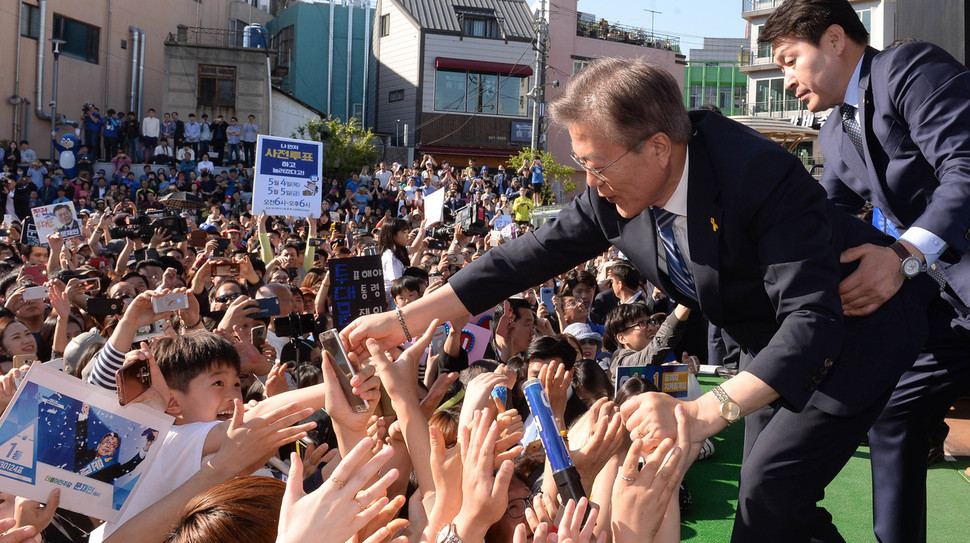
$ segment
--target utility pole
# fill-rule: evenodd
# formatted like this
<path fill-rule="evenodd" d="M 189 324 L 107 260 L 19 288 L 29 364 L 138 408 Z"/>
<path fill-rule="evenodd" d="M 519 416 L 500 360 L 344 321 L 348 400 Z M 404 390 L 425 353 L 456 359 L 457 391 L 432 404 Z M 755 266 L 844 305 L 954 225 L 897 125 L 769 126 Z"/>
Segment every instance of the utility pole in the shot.
<path fill-rule="evenodd" d="M 535 43 L 536 55 L 534 73 L 535 83 L 532 92 L 533 104 L 533 113 L 531 147 L 534 151 L 540 149 L 540 135 L 542 131 L 542 110 L 544 106 L 544 94 L 546 55 L 546 37 L 547 33 L 546 4 L 547 0 L 541 0 L 539 17 L 535 22 L 535 30 L 536 34 Z"/>
<path fill-rule="evenodd" d="M 540 0 L 541 5 L 539 18 L 535 22 L 536 39 L 535 43 L 536 55 L 534 73 L 535 85 L 532 91 L 532 97 L 534 101 L 532 128 L 531 149 L 540 150 L 540 134 L 542 130 L 542 120 L 541 111 L 544 106 L 544 95 L 546 55 L 546 39 L 548 27 L 546 17 L 546 0 Z"/>

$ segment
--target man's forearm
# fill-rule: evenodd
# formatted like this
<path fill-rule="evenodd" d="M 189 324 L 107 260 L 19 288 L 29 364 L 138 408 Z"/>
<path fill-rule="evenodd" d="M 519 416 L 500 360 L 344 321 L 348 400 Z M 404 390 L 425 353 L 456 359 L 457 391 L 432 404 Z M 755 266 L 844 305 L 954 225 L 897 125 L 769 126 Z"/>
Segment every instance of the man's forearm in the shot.
<path fill-rule="evenodd" d="M 768 405 L 780 397 L 778 393 L 762 380 L 750 373 L 742 371 L 733 378 L 723 383 L 721 387 L 731 400 L 739 406 L 742 417 Z M 712 392 L 708 392 L 693 402 L 695 408 L 694 417 L 699 423 L 699 428 L 694 429 L 693 434 L 699 431 L 703 434 L 705 438 L 714 435 L 727 426 L 727 422 L 720 415 L 720 403 Z"/>

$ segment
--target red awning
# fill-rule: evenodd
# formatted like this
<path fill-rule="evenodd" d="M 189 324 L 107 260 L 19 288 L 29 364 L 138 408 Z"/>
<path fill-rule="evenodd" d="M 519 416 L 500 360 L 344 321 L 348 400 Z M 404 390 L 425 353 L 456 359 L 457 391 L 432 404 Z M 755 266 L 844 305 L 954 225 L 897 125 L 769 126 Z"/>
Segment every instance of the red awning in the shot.
<path fill-rule="evenodd" d="M 519 148 L 498 149 L 494 148 L 470 147 L 435 145 L 423 145 L 419 147 L 420 153 L 450 155 L 477 156 L 506 158 L 518 154 Z"/>
<path fill-rule="evenodd" d="M 469 70 L 478 72 L 495 73 L 508 75 L 533 76 L 533 70 L 531 66 L 527 65 L 505 63 L 451 58 L 436 57 L 436 68 L 447 69 Z"/>

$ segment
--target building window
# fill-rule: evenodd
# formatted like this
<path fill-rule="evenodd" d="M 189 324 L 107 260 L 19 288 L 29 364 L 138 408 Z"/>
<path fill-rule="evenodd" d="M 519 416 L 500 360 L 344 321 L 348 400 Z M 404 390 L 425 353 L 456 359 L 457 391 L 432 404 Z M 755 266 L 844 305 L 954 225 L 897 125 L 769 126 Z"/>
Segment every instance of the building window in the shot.
<path fill-rule="evenodd" d="M 864 9 L 856 12 L 864 26 L 867 32 L 871 33 L 871 9 Z"/>
<path fill-rule="evenodd" d="M 390 25 L 390 14 L 385 14 L 381 16 L 380 23 L 380 37 L 385 37 L 389 35 Z"/>
<path fill-rule="evenodd" d="M 39 39 L 39 30 L 40 22 L 38 6 L 22 3 L 22 15 L 20 27 L 20 35 L 24 37 L 35 39 Z"/>
<path fill-rule="evenodd" d="M 464 36 L 486 38 L 499 38 L 499 25 L 494 10 L 490 9 L 467 7 L 469 6 L 454 6 L 455 11 Z"/>
<path fill-rule="evenodd" d="M 244 43 L 244 30 L 248 23 L 240 20 L 232 19 L 229 22 L 229 31 L 230 33 L 228 39 L 229 43 L 227 45 L 231 46 L 242 47 Z"/>
<path fill-rule="evenodd" d="M 442 111 L 465 111 L 465 90 L 466 76 L 467 72 L 463 71 L 438 70 L 436 74 L 435 93 L 435 110 Z"/>
<path fill-rule="evenodd" d="M 199 64 L 198 75 L 198 106 L 235 108 L 236 86 L 236 68 L 232 66 L 220 66 Z"/>
<path fill-rule="evenodd" d="M 573 60 L 573 73 L 574 75 L 580 71 L 588 66 L 589 61 L 585 60 Z"/>
<path fill-rule="evenodd" d="M 434 110 L 474 113 L 479 114 L 527 117 L 529 106 L 528 100 L 529 82 L 528 77 L 460 70 L 440 69 L 436 71 Z"/>
<path fill-rule="evenodd" d="M 755 113 L 783 113 L 787 111 L 798 111 L 801 107 L 801 102 L 795 98 L 794 91 L 784 89 L 784 82 L 783 78 L 772 78 L 756 81 L 756 96 Z"/>
<path fill-rule="evenodd" d="M 294 55 L 294 26 L 290 25 L 280 30 L 275 38 L 275 49 L 277 49 L 277 65 L 283 67 L 290 66 Z"/>
<path fill-rule="evenodd" d="M 402 89 L 395 90 L 389 91 L 388 98 L 388 102 L 399 102 L 404 100 L 404 90 Z"/>
<path fill-rule="evenodd" d="M 758 42 L 757 47 L 757 58 L 770 58 L 773 56 L 772 47 L 771 43 L 764 43 Z M 757 35 L 759 36 L 763 25 L 757 25 L 756 28 Z"/>
<path fill-rule="evenodd" d="M 99 45 L 100 29 L 82 22 L 55 14 L 53 20 L 52 37 L 66 40 L 59 51 L 66 56 L 97 64 L 99 60 Z"/>
<path fill-rule="evenodd" d="M 352 117 L 356 119 L 363 124 L 363 103 L 353 103 L 352 106 Z"/>
<path fill-rule="evenodd" d="M 724 110 L 728 110 L 732 109 L 732 87 L 720 87 L 718 90 L 718 100 L 717 104 L 720 109 Z"/>
<path fill-rule="evenodd" d="M 688 108 L 697 108 L 702 105 L 701 100 L 701 85 L 690 85 L 689 92 L 689 99 Z"/>

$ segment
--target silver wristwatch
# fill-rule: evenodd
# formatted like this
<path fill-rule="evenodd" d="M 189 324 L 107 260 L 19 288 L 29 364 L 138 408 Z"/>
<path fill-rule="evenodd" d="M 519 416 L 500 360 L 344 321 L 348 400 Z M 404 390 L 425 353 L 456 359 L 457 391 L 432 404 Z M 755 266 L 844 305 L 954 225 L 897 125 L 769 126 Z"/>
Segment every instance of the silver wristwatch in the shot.
<path fill-rule="evenodd" d="M 436 540 L 437 543 L 464 543 L 462 539 L 456 534 L 456 528 L 454 523 L 450 523 L 441 529 L 438 534 Z"/>
<path fill-rule="evenodd" d="M 908 279 L 916 277 L 920 272 L 925 271 L 924 263 L 918 258 L 910 253 L 910 251 L 898 241 L 893 243 L 890 247 L 900 259 L 900 273 Z"/>

